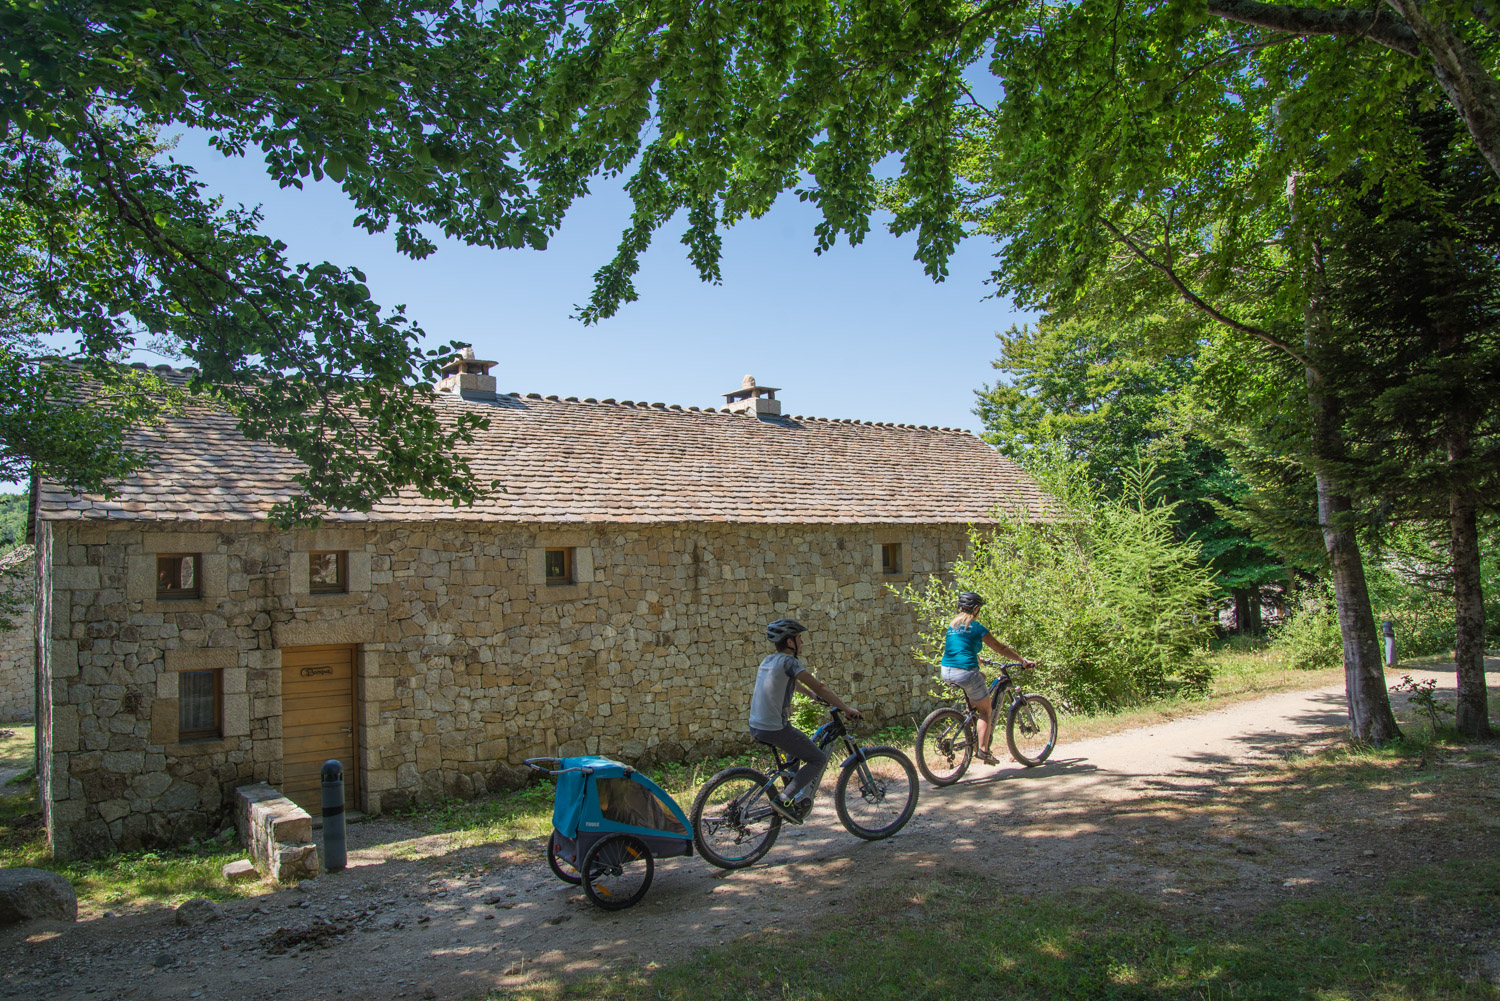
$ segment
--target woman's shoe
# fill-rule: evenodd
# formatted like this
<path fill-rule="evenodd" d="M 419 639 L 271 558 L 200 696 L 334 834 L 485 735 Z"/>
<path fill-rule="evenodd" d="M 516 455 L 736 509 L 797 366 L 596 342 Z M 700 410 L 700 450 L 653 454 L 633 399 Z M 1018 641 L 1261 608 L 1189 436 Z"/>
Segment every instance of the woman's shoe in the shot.
<path fill-rule="evenodd" d="M 981 762 L 990 765 L 995 765 L 999 764 L 999 759 L 987 750 L 981 749 L 977 749 L 975 753 Z"/>

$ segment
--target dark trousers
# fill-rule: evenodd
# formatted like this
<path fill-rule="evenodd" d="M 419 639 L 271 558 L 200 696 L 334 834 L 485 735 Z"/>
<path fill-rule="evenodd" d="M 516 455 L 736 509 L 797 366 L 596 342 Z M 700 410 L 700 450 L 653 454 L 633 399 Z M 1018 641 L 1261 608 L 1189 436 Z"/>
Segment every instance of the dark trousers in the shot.
<path fill-rule="evenodd" d="M 818 784 L 829 758 L 811 739 L 808 735 L 791 724 L 777 730 L 766 730 L 750 727 L 751 734 L 757 740 L 771 745 L 783 751 L 788 758 L 799 759 L 802 763 L 793 780 L 796 795 L 801 798 L 812 798 L 816 793 Z"/>

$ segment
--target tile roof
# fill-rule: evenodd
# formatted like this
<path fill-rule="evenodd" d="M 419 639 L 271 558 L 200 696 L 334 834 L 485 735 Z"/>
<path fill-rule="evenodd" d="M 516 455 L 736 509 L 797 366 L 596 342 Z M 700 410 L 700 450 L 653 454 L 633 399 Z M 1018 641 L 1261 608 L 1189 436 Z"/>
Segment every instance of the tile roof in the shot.
<path fill-rule="evenodd" d="M 447 413 L 480 412 L 491 420 L 471 448 L 471 466 L 481 483 L 497 478 L 506 489 L 462 508 L 406 490 L 365 512 L 336 512 L 327 521 L 682 522 L 793 523 L 966 523 L 987 521 L 996 507 L 1044 515 L 1049 501 L 1029 475 L 973 435 L 961 430 L 805 417 L 760 417 L 662 404 L 505 394 L 490 402 L 439 392 L 436 405 Z M 157 427 L 139 431 L 141 443 L 159 457 L 154 465 L 120 483 L 117 497 L 70 494 L 53 482 L 40 484 L 39 514 L 43 519 L 200 520 L 263 520 L 273 505 L 293 494 L 300 463 L 279 447 L 245 440 L 230 414 L 194 405 Z"/>

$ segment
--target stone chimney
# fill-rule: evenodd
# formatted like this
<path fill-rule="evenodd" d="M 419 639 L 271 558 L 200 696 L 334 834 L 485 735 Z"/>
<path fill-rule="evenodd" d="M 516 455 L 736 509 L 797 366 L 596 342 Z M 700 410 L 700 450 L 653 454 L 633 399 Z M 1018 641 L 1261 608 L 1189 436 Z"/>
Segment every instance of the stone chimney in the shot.
<path fill-rule="evenodd" d="M 466 346 L 442 368 L 442 377 L 435 386 L 438 392 L 455 393 L 466 399 L 483 400 L 496 400 L 496 378 L 488 374 L 497 361 L 476 360 L 472 346 Z"/>
<path fill-rule="evenodd" d="M 781 403 L 774 398 L 779 389 L 759 386 L 752 375 L 745 375 L 740 389 L 725 393 L 726 409 L 738 413 L 744 413 L 756 416 L 781 416 Z"/>

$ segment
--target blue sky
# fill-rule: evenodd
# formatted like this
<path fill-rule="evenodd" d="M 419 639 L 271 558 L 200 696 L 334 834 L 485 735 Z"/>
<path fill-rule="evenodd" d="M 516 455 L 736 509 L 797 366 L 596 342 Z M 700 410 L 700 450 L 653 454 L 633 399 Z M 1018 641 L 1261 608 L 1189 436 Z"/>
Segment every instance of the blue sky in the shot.
<path fill-rule="evenodd" d="M 383 305 L 402 304 L 434 341 L 472 341 L 478 356 L 495 360 L 500 390 L 710 406 L 752 373 L 762 385 L 779 387 L 787 414 L 959 427 L 979 431 L 972 391 L 994 378 L 995 333 L 1027 318 L 1005 301 L 990 298 L 991 243 L 975 239 L 960 249 L 947 282 L 933 283 L 912 258 L 916 239 L 873 232 L 861 246 L 813 255 L 815 212 L 786 195 L 767 216 L 738 225 L 725 236 L 722 285 L 705 285 L 686 260 L 679 229 L 663 230 L 646 256 L 636 282 L 641 298 L 598 326 L 585 326 L 569 317 L 590 293 L 592 272 L 611 257 L 630 208 L 617 184 L 599 184 L 597 193 L 577 204 L 547 251 L 495 251 L 446 242 L 424 262 L 398 255 L 388 234 L 371 236 L 351 226 L 354 212 L 333 182 L 280 190 L 255 158 L 227 159 L 188 133 L 172 155 L 198 169 L 202 181 L 229 201 L 263 205 L 265 231 L 287 242 L 292 259 L 359 266 L 366 274 L 374 298 Z"/>

